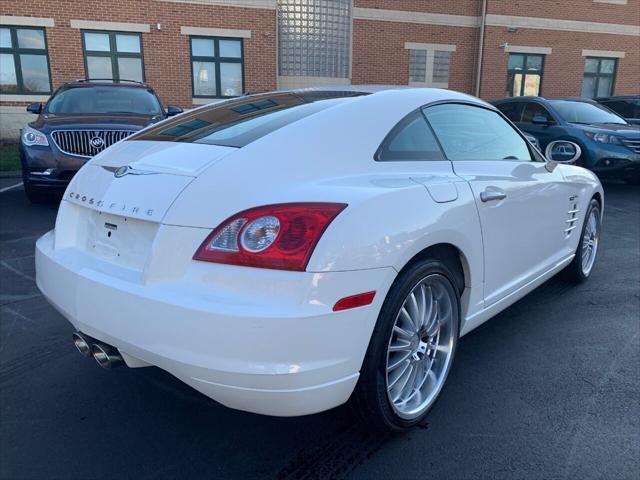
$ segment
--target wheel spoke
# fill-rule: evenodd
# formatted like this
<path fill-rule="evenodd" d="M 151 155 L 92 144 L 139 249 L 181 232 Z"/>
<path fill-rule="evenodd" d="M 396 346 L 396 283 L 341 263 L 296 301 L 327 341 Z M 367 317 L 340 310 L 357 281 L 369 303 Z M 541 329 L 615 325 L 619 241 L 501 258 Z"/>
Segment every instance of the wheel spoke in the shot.
<path fill-rule="evenodd" d="M 416 296 L 416 288 L 409 295 L 402 309 L 407 312 L 410 323 L 414 332 L 417 332 L 420 326 L 421 321 L 420 318 L 420 310 Z"/>
<path fill-rule="evenodd" d="M 394 404 L 401 398 L 405 388 L 415 369 L 413 365 L 409 363 L 409 368 L 400 376 L 404 379 L 397 383 L 399 387 L 396 394 L 393 399 Z"/>
<path fill-rule="evenodd" d="M 412 316 L 409 312 L 408 310 L 404 305 L 401 309 L 400 314 L 400 319 L 401 317 L 404 321 L 405 327 L 409 329 L 409 331 L 414 332 L 416 327 Z"/>
<path fill-rule="evenodd" d="M 420 284 L 419 289 L 420 294 L 419 295 L 419 306 L 420 304 L 419 313 L 419 319 L 418 332 L 423 327 L 426 322 L 426 315 L 425 317 L 427 307 L 426 302 L 426 296 L 425 292 L 426 288 L 424 284 Z"/>
<path fill-rule="evenodd" d="M 401 377 L 406 373 L 408 368 L 411 367 L 411 363 L 409 361 L 405 362 L 405 367 L 395 376 L 394 380 L 390 381 L 388 387 L 388 391 L 392 391 L 391 390 L 396 384 Z"/>
<path fill-rule="evenodd" d="M 389 352 L 410 351 L 411 351 L 411 346 L 410 342 L 405 344 L 394 344 L 390 345 L 389 350 Z"/>
<path fill-rule="evenodd" d="M 401 355 L 399 359 L 394 359 L 394 362 L 390 365 L 388 365 L 387 370 L 387 372 L 390 372 L 394 370 L 400 366 L 404 362 L 409 359 L 411 353 L 410 351 L 404 355 Z"/>
<path fill-rule="evenodd" d="M 411 340 L 414 336 L 409 332 L 397 325 L 395 325 L 393 329 L 393 332 L 397 335 L 403 338 Z"/>
<path fill-rule="evenodd" d="M 402 403 L 406 403 L 409 397 L 413 391 L 415 387 L 415 381 L 418 370 L 418 365 L 412 365 L 412 371 L 408 376 L 407 380 L 402 387 L 399 399 L 402 398 Z"/>

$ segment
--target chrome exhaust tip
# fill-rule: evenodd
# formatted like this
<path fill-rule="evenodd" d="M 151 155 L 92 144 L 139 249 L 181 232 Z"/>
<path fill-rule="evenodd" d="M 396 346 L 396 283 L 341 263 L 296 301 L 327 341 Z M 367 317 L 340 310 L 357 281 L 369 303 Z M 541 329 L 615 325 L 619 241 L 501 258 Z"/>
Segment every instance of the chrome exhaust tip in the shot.
<path fill-rule="evenodd" d="M 124 362 L 122 357 L 115 348 L 110 347 L 106 345 L 95 343 L 91 345 L 91 350 L 93 357 L 100 366 L 106 369 L 114 368 L 123 364 Z"/>
<path fill-rule="evenodd" d="M 75 347 L 82 355 L 89 358 L 92 357 L 92 353 L 89 339 L 85 337 L 82 333 L 78 332 L 74 332 L 72 335 L 72 339 Z"/>

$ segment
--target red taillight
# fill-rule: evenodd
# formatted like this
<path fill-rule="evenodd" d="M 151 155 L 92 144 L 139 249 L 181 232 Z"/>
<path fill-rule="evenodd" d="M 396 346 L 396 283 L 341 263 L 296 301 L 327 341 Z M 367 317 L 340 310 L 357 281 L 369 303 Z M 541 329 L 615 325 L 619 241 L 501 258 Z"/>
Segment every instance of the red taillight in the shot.
<path fill-rule="evenodd" d="M 368 305 L 372 303 L 376 293 L 375 291 L 371 291 L 343 298 L 336 303 L 333 308 L 333 311 L 338 311 L 350 309 Z"/>
<path fill-rule="evenodd" d="M 331 222 L 347 205 L 334 203 L 291 203 L 270 205 L 249 209 L 232 216 L 220 224 L 204 241 L 194 255 L 195 260 L 263 268 L 304 271 L 316 245 L 325 230 Z"/>

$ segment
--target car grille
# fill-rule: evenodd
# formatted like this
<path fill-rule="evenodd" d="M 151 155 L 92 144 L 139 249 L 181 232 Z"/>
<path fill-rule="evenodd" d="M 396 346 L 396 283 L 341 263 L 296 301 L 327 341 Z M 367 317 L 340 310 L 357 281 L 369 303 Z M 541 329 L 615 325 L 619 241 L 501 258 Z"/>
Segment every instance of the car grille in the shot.
<path fill-rule="evenodd" d="M 52 132 L 52 138 L 56 145 L 63 153 L 86 157 L 91 157 L 99 153 L 106 148 L 136 132 L 133 131 L 115 130 L 61 130 Z"/>
<path fill-rule="evenodd" d="M 640 153 L 640 139 L 636 140 L 637 139 L 622 139 L 622 142 L 630 149 L 636 153 Z"/>

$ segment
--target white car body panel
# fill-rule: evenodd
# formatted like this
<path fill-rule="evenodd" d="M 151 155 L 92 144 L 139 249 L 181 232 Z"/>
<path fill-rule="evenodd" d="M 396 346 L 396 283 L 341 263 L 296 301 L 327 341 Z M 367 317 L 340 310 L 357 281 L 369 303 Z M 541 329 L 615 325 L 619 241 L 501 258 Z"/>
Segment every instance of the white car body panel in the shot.
<path fill-rule="evenodd" d="M 389 131 L 410 112 L 432 102 L 449 100 L 488 105 L 467 95 L 436 89 L 393 89 L 347 100 L 283 127 L 241 148 L 166 142 L 122 141 L 94 158 L 72 179 L 60 207 L 55 229 L 38 240 L 36 250 L 37 283 L 45 296 L 78 330 L 118 348 L 129 366 L 157 365 L 228 407 L 272 415 L 300 415 L 326 410 L 347 401 L 355 385 L 379 311 L 398 273 L 418 254 L 433 245 L 446 244 L 458 249 L 464 274 L 461 334 L 467 333 L 562 269 L 573 257 L 588 202 L 595 195 L 604 196 L 595 175 L 578 167 L 531 162 L 373 161 L 374 154 Z M 288 202 L 333 202 L 349 204 L 322 235 L 304 272 L 284 271 L 226 265 L 192 260 L 195 251 L 216 226 L 237 212 L 256 206 Z M 331 309 L 339 299 L 367 291 L 377 291 L 372 305 L 336 312 Z M 507 194 L 506 200 L 484 204 L 478 194 L 487 187 L 503 189 Z M 574 201 L 578 203 L 575 232 L 567 237 L 564 230 Z M 116 179 L 114 170 L 129 165 L 132 173 Z M 185 119 L 202 109 L 184 113 Z"/>

